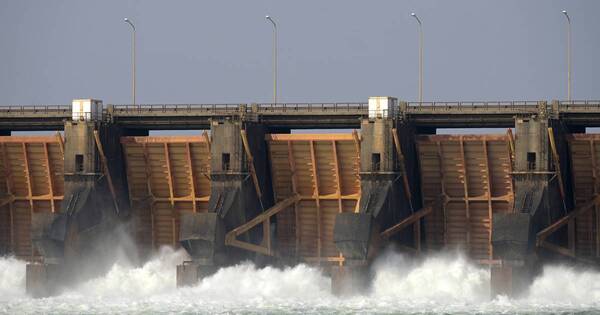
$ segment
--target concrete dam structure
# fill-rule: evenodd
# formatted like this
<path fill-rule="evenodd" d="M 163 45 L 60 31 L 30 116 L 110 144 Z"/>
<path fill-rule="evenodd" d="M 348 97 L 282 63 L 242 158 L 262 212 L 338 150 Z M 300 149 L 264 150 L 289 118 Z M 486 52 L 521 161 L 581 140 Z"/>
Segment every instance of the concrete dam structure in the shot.
<path fill-rule="evenodd" d="M 389 245 L 414 256 L 459 248 L 474 262 L 490 267 L 493 294 L 517 294 L 527 287 L 544 263 L 560 260 L 595 266 L 600 262 L 600 134 L 586 134 L 586 127 L 600 127 L 600 101 L 478 102 L 409 103 L 390 97 L 372 97 L 364 103 L 296 104 L 264 104 L 104 105 L 99 100 L 74 100 L 72 105 L 18 106 L 0 107 L 0 255 L 11 254 L 27 261 L 27 291 L 34 296 L 48 296 L 86 276 L 104 272 L 99 262 L 111 259 L 124 234 L 133 241 L 127 252 L 145 259 L 161 246 L 183 247 L 192 259 L 177 267 L 177 285 L 190 285 L 221 268 L 248 259 L 261 265 L 318 264 L 331 274 L 333 292 L 343 294 L 368 287 L 370 266 L 381 250 Z M 491 128 L 507 128 L 498 134 L 436 135 L 437 128 Z M 149 130 L 199 130 L 193 135 L 149 136 Z M 291 129 L 355 129 L 350 133 L 291 133 Z M 18 136 L 12 131 L 63 130 L 52 136 Z"/>

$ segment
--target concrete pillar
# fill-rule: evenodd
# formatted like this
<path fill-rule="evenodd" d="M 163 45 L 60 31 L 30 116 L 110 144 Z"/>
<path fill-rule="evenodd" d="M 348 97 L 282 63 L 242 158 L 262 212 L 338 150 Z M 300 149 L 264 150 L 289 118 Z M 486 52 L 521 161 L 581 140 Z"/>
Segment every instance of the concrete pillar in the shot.
<path fill-rule="evenodd" d="M 388 107 L 382 112 L 369 114 L 370 118 L 362 121 L 361 126 L 360 164 L 361 194 L 359 213 L 342 213 L 337 215 L 334 230 L 334 242 L 345 258 L 344 266 L 333 267 L 332 289 L 334 293 L 346 293 L 348 287 L 364 289 L 368 288 L 368 283 L 356 285 L 369 278 L 366 274 L 369 264 L 376 255 L 380 247 L 381 241 L 379 235 L 382 230 L 395 224 L 411 213 L 404 197 L 398 156 L 394 144 L 393 131 L 396 123 L 394 107 Z M 390 103 L 395 105 L 395 99 L 390 99 Z M 412 239 L 412 234 L 408 233 L 408 237 Z M 388 109 L 392 114 L 386 115 Z"/>
<path fill-rule="evenodd" d="M 554 174 L 551 168 L 552 161 L 549 142 L 548 129 L 550 125 L 546 103 L 540 101 L 538 114 L 527 117 L 517 117 L 515 123 L 515 144 L 513 176 L 514 188 L 514 204 L 512 213 L 494 214 L 492 225 L 492 243 L 495 258 L 499 260 L 501 264 L 492 267 L 491 279 L 492 283 L 492 294 L 518 295 L 526 290 L 539 268 L 536 246 L 536 234 L 559 217 L 564 208 L 556 182 L 551 180 Z"/>
<path fill-rule="evenodd" d="M 60 211 L 56 213 L 34 213 L 32 217 L 32 242 L 43 258 L 43 263 L 27 267 L 27 289 L 32 288 L 31 295 L 51 295 L 57 288 L 101 274 L 111 266 L 116 258 L 116 251 L 124 243 L 122 238 L 126 236 L 127 231 L 121 231 L 122 224 L 129 214 L 129 204 L 124 162 L 119 139 L 126 131 L 113 125 L 105 125 L 101 119 L 89 119 L 82 116 L 80 120 L 65 121 L 64 170 L 65 192 Z M 103 163 L 94 133 L 97 132 L 106 159 Z M 125 253 L 133 253 L 135 249 L 124 249 Z M 43 279 L 51 279 L 44 283 Z"/>
<path fill-rule="evenodd" d="M 253 253 L 239 249 L 225 246 L 224 241 L 225 233 L 247 222 L 272 205 L 273 201 L 265 140 L 266 129 L 257 123 L 240 120 L 228 119 L 211 122 L 211 194 L 208 213 L 185 213 L 182 217 L 182 226 L 179 241 L 192 257 L 192 261 L 178 267 L 178 285 L 182 286 L 196 282 L 200 276 L 205 276 L 223 266 L 254 257 Z M 253 180 L 241 133 L 243 129 L 245 133 L 262 195 L 259 199 Z M 252 231 L 239 237 L 243 241 L 259 244 L 262 239 L 261 231 Z"/>

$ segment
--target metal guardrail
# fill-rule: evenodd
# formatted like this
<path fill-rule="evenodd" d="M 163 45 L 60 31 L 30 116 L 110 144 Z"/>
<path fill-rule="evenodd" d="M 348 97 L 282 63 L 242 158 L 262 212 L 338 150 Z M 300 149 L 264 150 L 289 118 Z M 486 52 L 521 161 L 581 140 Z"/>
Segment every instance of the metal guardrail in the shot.
<path fill-rule="evenodd" d="M 528 113 L 535 112 L 539 109 L 537 101 L 471 101 L 463 101 L 459 102 L 407 102 L 407 113 L 418 113 L 451 112 L 453 111 L 464 112 L 485 111 L 491 113 Z"/>
<path fill-rule="evenodd" d="M 574 101 L 561 101 L 557 104 L 559 104 L 559 111 L 562 112 L 600 112 L 600 100 L 576 100 Z"/>
<path fill-rule="evenodd" d="M 230 113 L 239 112 L 242 105 L 238 104 L 143 104 L 139 105 L 112 105 L 113 112 L 130 112 L 134 113 L 155 112 L 196 112 L 201 111 L 218 113 L 223 112 Z"/>
<path fill-rule="evenodd" d="M 263 103 L 261 104 L 154 104 L 132 105 L 112 105 L 114 112 L 137 112 L 176 111 L 190 112 L 194 111 L 227 112 L 232 112 L 254 111 L 253 108 L 260 113 L 276 112 L 327 111 L 338 112 L 367 110 L 369 104 L 365 103 L 275 103 Z"/>
<path fill-rule="evenodd" d="M 9 105 L 7 106 L 0 106 L 0 113 L 71 113 L 71 105 Z"/>
<path fill-rule="evenodd" d="M 344 103 L 271 103 L 254 104 L 257 108 L 258 113 L 270 113 L 293 112 L 359 112 L 368 110 L 368 103 L 352 102 L 348 102 Z"/>
<path fill-rule="evenodd" d="M 147 104 L 135 105 L 121 104 L 104 106 L 104 112 L 109 116 L 158 116 L 162 113 L 168 113 L 172 116 L 179 114 L 208 116 L 212 115 L 259 114 L 313 114 L 369 115 L 368 102 L 337 102 L 335 103 L 281 103 L 235 104 Z M 475 114 L 490 114 L 535 113 L 540 109 L 538 101 L 458 101 L 456 102 L 413 102 L 399 103 L 398 114 Z M 0 106 L 0 116 L 16 118 L 71 117 L 71 105 L 12 105 L 8 106 Z M 547 110 L 559 113 L 600 113 L 600 100 L 577 100 L 575 101 L 556 101 L 547 103 Z"/>
<path fill-rule="evenodd" d="M 271 103 L 256 104 L 163 104 L 141 105 L 111 105 L 105 106 L 106 115 L 114 118 L 130 116 L 150 116 L 155 117 L 164 114 L 170 116 L 177 116 L 180 114 L 184 116 L 192 116 L 197 115 L 201 116 L 236 115 L 240 115 L 247 118 L 251 118 L 257 115 L 309 115 L 313 114 L 332 115 L 366 115 L 368 111 L 368 103 L 349 103 L 279 103 L 275 104 Z"/>

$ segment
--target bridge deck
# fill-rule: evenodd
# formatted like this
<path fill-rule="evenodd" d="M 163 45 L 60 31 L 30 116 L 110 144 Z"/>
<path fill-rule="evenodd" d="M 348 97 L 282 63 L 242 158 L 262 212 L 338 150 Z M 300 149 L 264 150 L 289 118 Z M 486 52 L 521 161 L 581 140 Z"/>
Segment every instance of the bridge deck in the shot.
<path fill-rule="evenodd" d="M 358 145 L 350 134 L 325 134 L 321 135 L 309 134 L 273 134 L 267 136 L 270 158 L 273 188 L 277 202 L 285 199 L 296 193 L 301 196 L 301 200 L 277 215 L 277 239 L 281 255 L 314 262 L 329 261 L 339 261 L 343 258 L 333 243 L 333 229 L 336 213 L 356 211 L 360 195 L 359 164 L 359 154 Z"/>
<path fill-rule="evenodd" d="M 103 119 L 132 128 L 149 129 L 208 129 L 210 120 L 228 117 L 241 118 L 257 121 L 274 128 L 302 129 L 311 128 L 360 128 L 360 119 L 369 117 L 367 102 L 349 103 L 289 103 L 267 104 L 174 104 L 130 105 L 106 105 Z M 536 114 L 543 110 L 551 117 L 561 119 L 568 125 L 589 127 L 600 126 L 600 101 L 565 101 L 552 103 L 532 101 L 494 101 L 490 102 L 401 102 L 396 117 L 412 121 L 416 126 L 436 128 L 513 127 L 515 116 Z M 49 105 L 47 106 L 0 106 L 0 129 L 11 130 L 32 130 L 63 129 L 64 120 L 71 120 L 71 105 Z"/>
<path fill-rule="evenodd" d="M 61 139 L 53 136 L 23 137 L 10 136 L 12 137 L 0 137 L 0 191 L 0 253 L 6 253 L 10 252 L 23 259 L 34 259 L 37 254 L 32 247 L 30 233 L 32 212 L 59 212 L 64 193 L 64 184 L 63 155 L 61 147 Z"/>
<path fill-rule="evenodd" d="M 491 236 L 491 220 L 494 213 L 511 211 L 514 197 L 511 176 L 511 162 L 506 135 L 466 135 L 462 136 L 434 135 L 432 136 L 418 136 L 417 143 L 421 175 L 421 189 L 424 205 L 432 204 L 442 196 L 444 201 L 441 207 L 434 208 L 433 213 L 425 217 L 426 243 L 430 250 L 459 247 L 465 249 L 473 259 L 492 259 Z"/>

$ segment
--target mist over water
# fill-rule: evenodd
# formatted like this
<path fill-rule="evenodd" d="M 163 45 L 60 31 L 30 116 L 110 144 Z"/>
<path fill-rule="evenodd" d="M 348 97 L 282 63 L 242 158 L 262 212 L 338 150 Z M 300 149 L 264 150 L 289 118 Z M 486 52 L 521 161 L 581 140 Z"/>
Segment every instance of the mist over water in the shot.
<path fill-rule="evenodd" d="M 12 257 L 0 257 L 0 303 L 25 296 L 25 272 L 26 264 Z"/>
<path fill-rule="evenodd" d="M 563 266 L 547 266 L 540 277 L 535 280 L 526 296 L 515 300 L 502 297 L 493 300 L 489 299 L 489 270 L 472 264 L 458 253 L 447 253 L 416 260 L 389 251 L 374 263 L 374 280 L 371 290 L 363 295 L 341 298 L 330 295 L 331 280 L 317 267 L 302 265 L 281 269 L 271 267 L 257 268 L 249 262 L 221 269 L 214 275 L 204 279 L 193 287 L 176 289 L 176 265 L 188 258 L 184 251 L 162 248 L 152 259 L 140 267 L 123 261 L 116 262 L 106 275 L 90 280 L 55 297 L 40 299 L 28 298 L 25 293 L 25 262 L 10 258 L 0 258 L 0 313 L 60 313 L 64 314 L 161 313 L 319 313 L 355 313 L 446 314 L 450 313 L 477 314 L 487 313 L 498 314 L 576 313 L 583 314 L 600 312 L 600 271 L 578 270 Z"/>
<path fill-rule="evenodd" d="M 389 251 L 376 261 L 373 267 L 375 271 L 375 277 L 370 298 L 393 301 L 405 301 L 422 305 L 433 305 L 475 304 L 488 301 L 490 296 L 489 278 L 490 280 L 489 270 L 470 264 L 465 257 L 456 253 L 431 256 L 422 261 L 411 260 L 402 255 Z"/>

